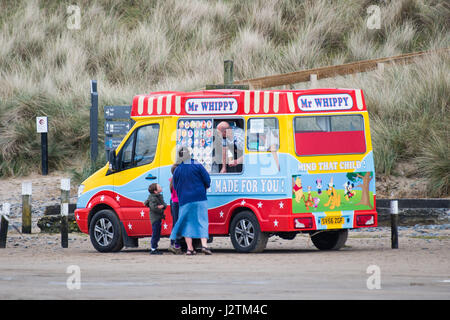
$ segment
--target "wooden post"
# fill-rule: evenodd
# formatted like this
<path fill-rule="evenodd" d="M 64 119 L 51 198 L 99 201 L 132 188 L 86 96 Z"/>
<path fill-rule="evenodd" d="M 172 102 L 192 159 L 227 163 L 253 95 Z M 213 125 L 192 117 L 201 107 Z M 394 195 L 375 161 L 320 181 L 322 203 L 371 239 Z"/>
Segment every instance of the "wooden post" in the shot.
<path fill-rule="evenodd" d="M 68 248 L 68 216 L 70 197 L 70 179 L 66 178 L 68 179 L 61 179 L 61 222 L 60 226 L 61 236 L 61 246 L 64 248 Z"/>
<path fill-rule="evenodd" d="M 205 88 L 207 90 L 213 90 L 228 89 L 245 90 L 249 90 L 249 86 L 248 84 L 242 85 L 234 85 L 233 82 L 233 60 L 225 60 L 224 63 L 224 84 L 218 85 L 206 85 Z"/>
<path fill-rule="evenodd" d="M 391 248 L 394 249 L 398 249 L 398 219 L 399 221 L 398 214 L 398 200 L 394 200 L 390 202 L 391 223 Z"/>
<path fill-rule="evenodd" d="M 1 215 L 0 236 L 0 248 L 6 248 L 7 236 L 9 222 L 10 204 L 8 203 L 3 203 Z"/>
<path fill-rule="evenodd" d="M 95 167 L 95 163 L 97 159 L 98 153 L 98 102 L 97 81 L 95 80 L 91 80 L 91 97 L 90 120 L 90 145 L 91 167 L 93 168 Z"/>
<path fill-rule="evenodd" d="M 377 63 L 377 71 L 382 74 L 384 71 L 384 65 L 386 64 L 382 63 Z"/>
<path fill-rule="evenodd" d="M 225 60 L 224 63 L 224 85 L 232 85 L 233 83 L 233 60 Z"/>
<path fill-rule="evenodd" d="M 23 182 L 22 185 L 22 233 L 32 234 L 31 233 L 32 227 L 31 223 L 32 219 L 31 206 L 32 186 L 32 182 Z"/>
<path fill-rule="evenodd" d="M 317 74 L 311 74 L 310 76 L 311 88 L 316 88 L 317 86 Z"/>

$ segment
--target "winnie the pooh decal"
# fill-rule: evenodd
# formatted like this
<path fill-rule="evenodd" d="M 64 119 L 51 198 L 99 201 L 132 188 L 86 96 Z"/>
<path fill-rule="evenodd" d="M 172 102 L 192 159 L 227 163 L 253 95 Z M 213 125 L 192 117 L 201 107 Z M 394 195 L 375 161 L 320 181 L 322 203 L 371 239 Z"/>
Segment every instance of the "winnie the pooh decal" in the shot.
<path fill-rule="evenodd" d="M 293 192 L 295 197 L 295 201 L 299 204 L 301 200 L 304 199 L 303 190 L 302 183 L 301 185 L 301 180 L 299 176 L 298 175 L 295 181 L 293 177 Z"/>

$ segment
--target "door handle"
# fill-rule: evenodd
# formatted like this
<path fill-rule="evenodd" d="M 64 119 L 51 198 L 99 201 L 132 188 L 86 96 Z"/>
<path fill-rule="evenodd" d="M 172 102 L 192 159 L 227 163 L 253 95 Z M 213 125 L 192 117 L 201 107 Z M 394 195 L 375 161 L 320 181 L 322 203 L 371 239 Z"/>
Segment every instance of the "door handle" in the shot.
<path fill-rule="evenodd" d="M 153 180 L 158 178 L 157 177 L 152 175 L 153 174 L 149 174 L 149 175 L 145 177 L 145 179 L 149 180 Z"/>

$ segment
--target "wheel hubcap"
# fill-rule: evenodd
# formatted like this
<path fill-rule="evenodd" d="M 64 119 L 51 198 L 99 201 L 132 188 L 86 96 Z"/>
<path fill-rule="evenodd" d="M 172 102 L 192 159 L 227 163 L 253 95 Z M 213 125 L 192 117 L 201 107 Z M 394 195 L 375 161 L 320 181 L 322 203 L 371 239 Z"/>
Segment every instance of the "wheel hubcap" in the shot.
<path fill-rule="evenodd" d="M 247 247 L 251 245 L 255 237 L 255 232 L 253 224 L 248 220 L 244 219 L 241 219 L 237 224 L 235 230 L 235 235 L 236 239 L 240 246 L 245 247 Z"/>
<path fill-rule="evenodd" d="M 101 218 L 96 222 L 94 231 L 95 241 L 102 246 L 106 246 L 110 244 L 113 238 L 114 233 L 114 229 L 112 224 L 111 221 L 105 218 Z"/>

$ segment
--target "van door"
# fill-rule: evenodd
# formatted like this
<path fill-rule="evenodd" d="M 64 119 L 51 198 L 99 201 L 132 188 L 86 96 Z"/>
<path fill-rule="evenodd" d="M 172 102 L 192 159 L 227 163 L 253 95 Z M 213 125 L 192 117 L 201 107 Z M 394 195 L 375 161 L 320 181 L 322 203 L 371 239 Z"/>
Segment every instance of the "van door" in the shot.
<path fill-rule="evenodd" d="M 151 183 L 159 183 L 160 148 L 160 143 L 163 120 L 153 120 L 144 122 L 134 129 L 134 130 L 122 147 L 118 154 L 118 159 L 119 171 L 114 174 L 114 190 L 116 194 L 116 200 L 120 206 L 120 215 L 125 228 L 129 236 L 143 236 L 151 234 L 151 226 L 149 218 L 149 209 L 142 204 L 148 198 L 148 188 Z"/>

